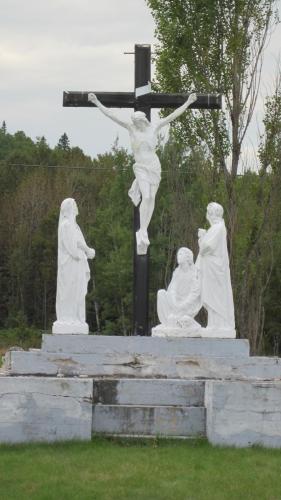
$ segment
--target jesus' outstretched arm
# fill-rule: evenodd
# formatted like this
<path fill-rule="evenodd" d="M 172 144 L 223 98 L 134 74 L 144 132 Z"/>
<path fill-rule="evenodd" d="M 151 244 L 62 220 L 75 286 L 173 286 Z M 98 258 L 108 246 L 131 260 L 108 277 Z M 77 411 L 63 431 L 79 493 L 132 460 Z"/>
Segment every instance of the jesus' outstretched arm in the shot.
<path fill-rule="evenodd" d="M 125 122 L 120 119 L 109 109 L 100 102 L 97 97 L 94 93 L 89 93 L 88 96 L 88 100 L 97 106 L 103 114 L 115 122 L 119 125 L 127 129 L 129 129 L 130 125 L 128 122 Z"/>
<path fill-rule="evenodd" d="M 177 118 L 192 104 L 197 100 L 197 95 L 194 93 L 192 93 L 184 104 L 176 109 L 170 114 L 164 118 L 160 120 L 156 127 L 156 130 L 158 130 L 164 126 L 165 126 Z"/>

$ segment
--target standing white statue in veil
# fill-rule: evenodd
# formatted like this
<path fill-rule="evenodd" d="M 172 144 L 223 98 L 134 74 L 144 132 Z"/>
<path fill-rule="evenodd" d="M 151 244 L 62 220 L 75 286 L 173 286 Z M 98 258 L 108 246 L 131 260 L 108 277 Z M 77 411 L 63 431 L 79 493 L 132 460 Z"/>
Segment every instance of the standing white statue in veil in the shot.
<path fill-rule="evenodd" d="M 223 208 L 219 203 L 212 202 L 207 207 L 207 212 L 206 217 L 211 227 L 207 231 L 203 229 L 198 229 L 199 243 L 199 255 L 196 264 L 200 271 L 201 281 L 201 301 L 208 314 L 208 323 L 206 331 L 206 335 L 215 336 L 221 336 L 235 338 L 236 334 L 235 330 L 234 309 L 227 245 L 227 234 L 223 216 Z"/>
<path fill-rule="evenodd" d="M 132 152 L 135 160 L 134 169 L 135 179 L 128 193 L 136 207 L 140 204 L 140 229 L 136 232 L 137 250 L 137 254 L 146 254 L 149 243 L 148 234 L 148 227 L 154 210 L 155 202 L 155 198 L 161 179 L 161 167 L 159 159 L 156 153 L 157 141 L 159 130 L 181 115 L 197 98 L 196 94 L 191 94 L 186 102 L 166 117 L 160 120 L 154 125 L 150 123 L 146 117 L 145 113 L 138 111 L 134 112 L 130 122 L 124 121 L 117 116 L 100 102 L 94 93 L 88 93 L 88 100 L 93 103 L 100 109 L 102 113 L 121 126 L 127 129 L 130 136 Z"/>
<path fill-rule="evenodd" d="M 95 250 L 88 247 L 80 228 L 76 222 L 76 217 L 78 214 L 78 209 L 75 200 L 71 198 L 66 198 L 61 205 L 58 232 L 58 259 L 57 282 L 56 311 L 57 321 L 54 322 L 52 332 L 56 334 L 86 334 L 90 331 L 86 322 L 85 301 L 87 290 L 88 282 L 90 278 L 90 271 L 87 259 L 92 259 L 95 255 Z"/>

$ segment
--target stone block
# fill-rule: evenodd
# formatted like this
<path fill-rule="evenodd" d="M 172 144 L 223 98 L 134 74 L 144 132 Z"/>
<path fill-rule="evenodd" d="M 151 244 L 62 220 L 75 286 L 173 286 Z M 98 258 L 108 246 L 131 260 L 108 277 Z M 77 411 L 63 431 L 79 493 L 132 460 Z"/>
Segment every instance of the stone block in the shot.
<path fill-rule="evenodd" d="M 103 336 L 91 335 L 87 336 L 77 335 L 48 335 L 44 334 L 42 340 L 42 350 L 46 352 L 58 353 L 87 354 L 111 354 L 124 356 L 125 355 L 148 355 L 165 357 L 169 357 L 181 355 L 201 357 L 249 357 L 249 342 L 245 339 L 222 339 L 200 338 L 158 338 L 134 336 L 129 337 L 119 336 Z"/>
<path fill-rule="evenodd" d="M 90 440 L 92 427 L 92 390 L 93 384 L 92 380 L 84 380 L 59 378 L 37 377 L 0 377 L 0 443 L 18 443 L 36 441 L 42 441 L 49 442 L 61 440 Z"/>
<path fill-rule="evenodd" d="M 208 439 L 212 444 L 219 445 L 231 445 L 239 447 L 245 447 L 255 445 L 260 445 L 268 447 L 281 447 L 281 381 L 261 382 L 239 381 L 208 381 L 206 384 L 205 403 L 207 414 L 207 435 Z"/>
<path fill-rule="evenodd" d="M 82 375 L 94 377 L 127 378 L 159 378 L 182 379 L 231 379 L 235 380 L 246 379 L 281 379 L 281 359 L 264 357 L 215 357 L 189 356 L 185 355 L 163 356 L 161 352 L 157 354 L 138 354 L 107 352 L 78 354 L 40 351 L 33 351 L 28 352 L 12 351 L 7 353 L 5 367 L 10 374 L 19 375 L 52 375 L 77 376 Z"/>
<path fill-rule="evenodd" d="M 165 405 L 170 406 L 174 405 L 187 406 L 204 406 L 204 398 L 205 382 L 201 381 L 191 380 L 147 379 L 98 379 L 94 380 L 93 391 L 93 398 L 94 404 L 119 405 L 135 405 L 156 406 Z"/>
<path fill-rule="evenodd" d="M 95 405 L 93 408 L 93 434 L 98 433 L 124 435 L 161 436 L 170 437 L 201 437 L 205 436 L 205 408 L 201 407 L 152 406 L 135 406 Z"/>

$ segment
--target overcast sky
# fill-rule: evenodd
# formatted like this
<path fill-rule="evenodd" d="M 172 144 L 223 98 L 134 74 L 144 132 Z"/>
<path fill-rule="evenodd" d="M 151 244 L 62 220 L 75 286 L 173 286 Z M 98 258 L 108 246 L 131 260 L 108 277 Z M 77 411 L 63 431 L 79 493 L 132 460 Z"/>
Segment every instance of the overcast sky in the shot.
<path fill-rule="evenodd" d="M 46 0 L 0 0 L 1 13 L 0 18 L 0 122 L 5 119 L 9 133 L 21 130 L 33 138 L 44 135 L 51 146 L 55 145 L 63 132 L 67 133 L 73 146 L 79 146 L 88 154 L 94 156 L 109 150 L 118 134 L 120 145 L 129 146 L 126 132 L 100 114 L 99 110 L 88 108 L 62 108 L 62 90 L 132 91 L 134 84 L 134 60 L 132 55 L 124 55 L 123 51 L 132 51 L 135 43 L 154 43 L 154 22 L 145 0 Z M 275 68 L 279 53 L 281 30 L 279 26 L 272 37 L 266 53 L 261 95 L 265 96 L 273 84 Z M 251 149 L 255 148 L 257 123 L 262 119 L 263 101 L 261 98 L 258 104 L 258 113 L 254 121 L 246 147 L 251 154 Z M 117 111 L 128 117 L 131 111 Z"/>

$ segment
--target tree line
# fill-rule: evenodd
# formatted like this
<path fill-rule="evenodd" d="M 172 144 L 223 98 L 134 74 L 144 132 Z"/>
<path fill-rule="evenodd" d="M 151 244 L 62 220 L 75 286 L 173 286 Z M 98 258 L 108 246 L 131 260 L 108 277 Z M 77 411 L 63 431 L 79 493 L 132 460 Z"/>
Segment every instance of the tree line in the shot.
<path fill-rule="evenodd" d="M 70 147 L 68 139 L 62 146 L 62 138 L 52 150 L 43 137 L 33 141 L 22 132 L 11 134 L 1 128 L 0 133 L 0 233 L 1 237 L 0 260 L 0 327 L 7 328 L 29 325 L 43 331 L 49 331 L 55 318 L 56 270 L 57 262 L 57 227 L 61 201 L 67 197 L 75 197 L 79 208 L 79 223 L 90 245 L 96 249 L 96 260 L 90 263 L 92 272 L 87 301 L 87 317 L 92 333 L 130 335 L 132 330 L 133 242 L 133 209 L 127 194 L 133 178 L 132 168 L 133 160 L 127 151 L 115 145 L 111 151 L 93 160 L 77 148 Z M 280 169 L 273 166 L 270 172 L 248 172 L 234 181 L 237 198 L 237 228 L 234 241 L 232 276 L 236 310 L 236 319 L 239 335 L 250 339 L 253 352 L 265 352 L 278 353 L 280 346 L 281 309 L 280 304 L 281 235 L 280 212 Z M 223 179 L 206 156 L 203 149 L 197 147 L 188 150 L 173 138 L 166 145 L 158 146 L 163 174 L 151 227 L 150 270 L 150 325 L 157 325 L 156 300 L 157 290 L 167 286 L 174 268 L 177 249 L 181 246 L 189 246 L 197 257 L 197 227 L 206 227 L 205 213 L 207 204 L 214 199 L 227 207 L 227 191 Z M 240 329 L 239 317 L 252 327 Z M 206 317 L 201 313 L 200 320 L 204 323 Z M 226 222 L 228 226 L 230 216 L 226 213 Z"/>

